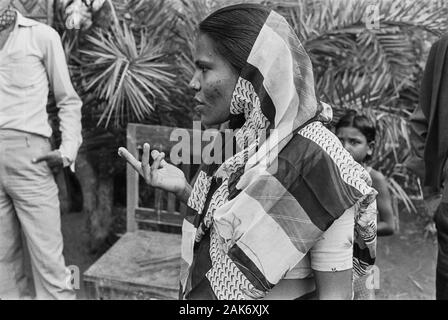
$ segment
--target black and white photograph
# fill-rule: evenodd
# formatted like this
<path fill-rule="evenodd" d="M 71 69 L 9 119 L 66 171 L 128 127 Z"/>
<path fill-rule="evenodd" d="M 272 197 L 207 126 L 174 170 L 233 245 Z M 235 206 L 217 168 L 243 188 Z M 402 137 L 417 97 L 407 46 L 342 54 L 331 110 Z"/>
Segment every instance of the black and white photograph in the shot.
<path fill-rule="evenodd" d="M 279 309 L 274 301 L 289 301 L 288 308 L 306 303 L 293 300 L 448 300 L 448 0 L 0 0 L 0 304 L 10 301 L 69 300 L 88 301 L 111 300 L 130 301 L 174 301 L 173 307 L 162 307 L 178 318 L 267 318 Z"/>

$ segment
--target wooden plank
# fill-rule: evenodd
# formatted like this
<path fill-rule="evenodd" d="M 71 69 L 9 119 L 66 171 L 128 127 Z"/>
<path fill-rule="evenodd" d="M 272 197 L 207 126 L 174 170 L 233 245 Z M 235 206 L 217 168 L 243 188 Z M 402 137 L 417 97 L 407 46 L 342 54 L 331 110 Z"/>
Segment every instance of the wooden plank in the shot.
<path fill-rule="evenodd" d="M 177 199 L 175 194 L 171 193 L 168 193 L 167 198 L 167 210 L 169 214 L 174 214 L 176 206 Z"/>
<path fill-rule="evenodd" d="M 161 152 L 165 152 L 168 159 L 172 148 L 179 143 L 181 139 L 179 137 L 181 134 L 183 143 L 189 146 L 189 152 L 191 163 L 202 164 L 202 151 L 204 147 L 210 144 L 210 141 L 202 141 L 201 136 L 203 131 L 190 129 L 167 127 L 165 126 L 151 125 L 129 124 L 129 127 L 135 129 L 136 136 L 135 137 L 136 144 L 141 147 L 145 143 L 149 143 L 151 147 Z M 198 139 L 201 144 L 196 145 Z"/>
<path fill-rule="evenodd" d="M 135 220 L 135 209 L 138 205 L 139 191 L 138 181 L 139 176 L 137 172 L 128 163 L 127 168 L 127 232 L 133 232 L 137 230 L 137 224 Z M 137 144 L 135 143 L 136 129 L 134 126 L 129 125 L 127 131 L 127 149 L 132 155 L 138 159 L 138 153 Z"/>
<path fill-rule="evenodd" d="M 154 208 L 157 215 L 160 220 L 160 218 L 162 209 L 164 208 L 163 203 L 163 197 L 164 191 L 160 190 L 162 189 L 155 188 L 155 201 Z"/>
<path fill-rule="evenodd" d="M 159 215 L 155 209 L 143 208 L 135 208 L 135 217 L 136 221 L 150 223 L 166 225 L 178 227 L 181 227 L 183 222 L 183 216 L 179 213 L 170 213 L 166 210 L 161 210 Z"/>
<path fill-rule="evenodd" d="M 140 231 L 159 232 L 171 234 L 181 234 L 182 232 L 182 227 L 177 225 L 161 224 L 160 224 L 155 221 L 147 220 L 141 221 L 137 220 L 139 232 Z"/>
<path fill-rule="evenodd" d="M 91 294 L 97 298 L 140 298 L 133 295 L 139 293 L 141 299 L 178 299 L 181 244 L 181 236 L 177 234 L 170 234 L 155 232 L 138 231 L 134 233 L 127 233 L 106 253 L 85 272 L 83 276 L 85 282 L 91 289 Z M 171 259 L 166 263 L 160 264 L 159 261 L 178 255 L 179 259 Z M 145 260 L 146 264 L 142 268 L 140 262 Z"/>
<path fill-rule="evenodd" d="M 139 285 L 131 282 L 127 283 L 110 279 L 98 277 L 90 277 L 86 276 L 83 280 L 86 288 L 87 296 L 89 300 L 135 300 L 178 300 L 179 296 L 179 289 L 175 288 L 171 289 L 172 288 L 158 287 L 156 286 L 150 287 Z"/>
<path fill-rule="evenodd" d="M 178 140 L 173 141 L 170 139 L 172 134 L 174 130 L 178 129 L 183 131 L 186 137 L 192 137 L 192 130 L 186 129 L 180 129 L 171 127 L 159 126 L 145 125 L 141 125 L 135 124 L 136 136 L 136 143 L 141 146 L 145 143 L 149 143 L 152 148 L 156 149 L 161 152 L 165 152 L 167 156 L 169 156 L 171 148 L 180 142 Z"/>
<path fill-rule="evenodd" d="M 162 287 L 149 287 L 133 284 L 135 283 L 123 283 L 123 282 L 105 278 L 96 278 L 86 277 L 83 279 L 88 300 L 129 300 L 133 301 L 138 300 L 178 300 L 179 296 L 179 289 L 173 289 Z"/>

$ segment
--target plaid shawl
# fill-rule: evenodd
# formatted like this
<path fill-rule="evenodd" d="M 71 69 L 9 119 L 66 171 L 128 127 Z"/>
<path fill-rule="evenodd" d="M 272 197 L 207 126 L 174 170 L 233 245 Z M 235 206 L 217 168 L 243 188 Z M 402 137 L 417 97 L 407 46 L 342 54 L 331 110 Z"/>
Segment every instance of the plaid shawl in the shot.
<path fill-rule="evenodd" d="M 235 88 L 231 104 L 231 114 L 244 116 L 246 120 L 233 139 L 239 150 L 220 166 L 216 164 L 202 167 L 188 202 L 190 210 L 183 223 L 181 277 L 181 297 L 188 299 L 214 299 L 237 300 L 263 298 L 308 252 L 330 226 L 348 209 L 357 204 L 355 256 L 354 260 L 356 273 L 362 274 L 365 268 L 374 263 L 376 238 L 376 212 L 373 207 L 377 193 L 371 187 L 370 177 L 363 167 L 356 163 L 333 134 L 325 128 L 321 121 L 329 119 L 329 108 L 316 101 L 311 61 L 294 32 L 284 18 L 275 12 L 271 12 L 255 43 Z"/>

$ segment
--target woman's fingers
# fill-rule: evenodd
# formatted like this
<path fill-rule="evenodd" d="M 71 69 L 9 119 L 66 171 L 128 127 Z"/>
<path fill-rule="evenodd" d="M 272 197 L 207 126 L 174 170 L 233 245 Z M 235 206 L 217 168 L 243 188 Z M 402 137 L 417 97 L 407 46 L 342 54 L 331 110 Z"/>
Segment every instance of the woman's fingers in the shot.
<path fill-rule="evenodd" d="M 166 155 L 162 152 L 161 154 L 159 151 L 155 150 L 154 149 L 151 153 L 151 157 L 155 160 L 162 154 L 163 154 L 163 158 L 162 160 L 157 167 L 152 166 L 150 167 L 158 169 L 160 168 L 164 168 L 167 164 L 167 163 L 164 159 Z"/>
<path fill-rule="evenodd" d="M 149 164 L 150 156 L 150 145 L 147 143 L 146 142 L 143 146 L 142 164 L 143 165 Z"/>
<path fill-rule="evenodd" d="M 144 143 L 143 149 L 142 162 L 140 162 L 125 148 L 119 148 L 118 154 L 128 162 L 141 176 L 145 178 L 146 183 L 151 184 L 153 183 L 154 173 L 155 175 L 156 170 L 163 168 L 168 164 L 164 159 L 165 155 L 163 152 L 161 153 L 156 150 L 150 151 L 150 146 L 148 143 Z M 151 156 L 155 160 L 151 166 L 149 162 Z"/>
<path fill-rule="evenodd" d="M 150 158 L 150 145 L 147 143 L 145 143 L 143 147 L 142 163 L 142 167 L 143 177 L 144 175 L 145 179 L 149 179 L 150 177 L 150 166 L 149 162 Z"/>
<path fill-rule="evenodd" d="M 125 159 L 140 175 L 143 175 L 142 167 L 140 162 L 125 148 L 119 148 L 118 155 L 119 153 L 119 156 Z"/>
<path fill-rule="evenodd" d="M 156 149 L 151 152 L 149 143 L 144 143 L 143 149 L 142 162 L 140 162 L 125 148 L 119 148 L 118 152 L 119 156 L 125 159 L 139 174 L 145 178 L 145 180 L 148 184 L 152 184 L 154 176 L 156 170 L 160 169 L 166 166 L 167 162 L 164 160 L 165 156 L 164 152 L 160 153 Z M 150 165 L 150 156 L 154 159 L 153 165 Z"/>
<path fill-rule="evenodd" d="M 151 153 L 151 156 L 153 160 L 157 160 L 156 159 L 159 155 L 160 154 L 157 150 L 153 150 Z"/>
<path fill-rule="evenodd" d="M 158 153 L 157 151 L 158 156 L 156 157 L 152 166 L 151 169 L 152 170 L 154 171 L 160 169 L 161 167 L 161 163 L 164 159 L 165 155 L 162 151 L 162 153 Z"/>

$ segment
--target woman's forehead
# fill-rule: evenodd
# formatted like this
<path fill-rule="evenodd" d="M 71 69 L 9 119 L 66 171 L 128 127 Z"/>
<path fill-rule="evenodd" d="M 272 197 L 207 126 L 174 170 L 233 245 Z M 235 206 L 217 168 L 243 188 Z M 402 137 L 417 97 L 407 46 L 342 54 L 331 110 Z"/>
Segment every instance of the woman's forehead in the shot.
<path fill-rule="evenodd" d="M 201 33 L 196 37 L 194 53 L 196 59 L 200 57 L 201 60 L 211 59 L 215 58 L 218 54 L 216 50 L 214 41 L 207 35 L 203 33 Z"/>
<path fill-rule="evenodd" d="M 218 68 L 232 69 L 231 72 L 236 72 L 225 56 L 224 56 L 218 51 L 216 47 L 215 42 L 211 37 L 204 33 L 200 33 L 197 38 L 196 41 L 194 56 L 194 60 L 196 65 L 201 64 L 206 64 L 211 67 Z"/>

